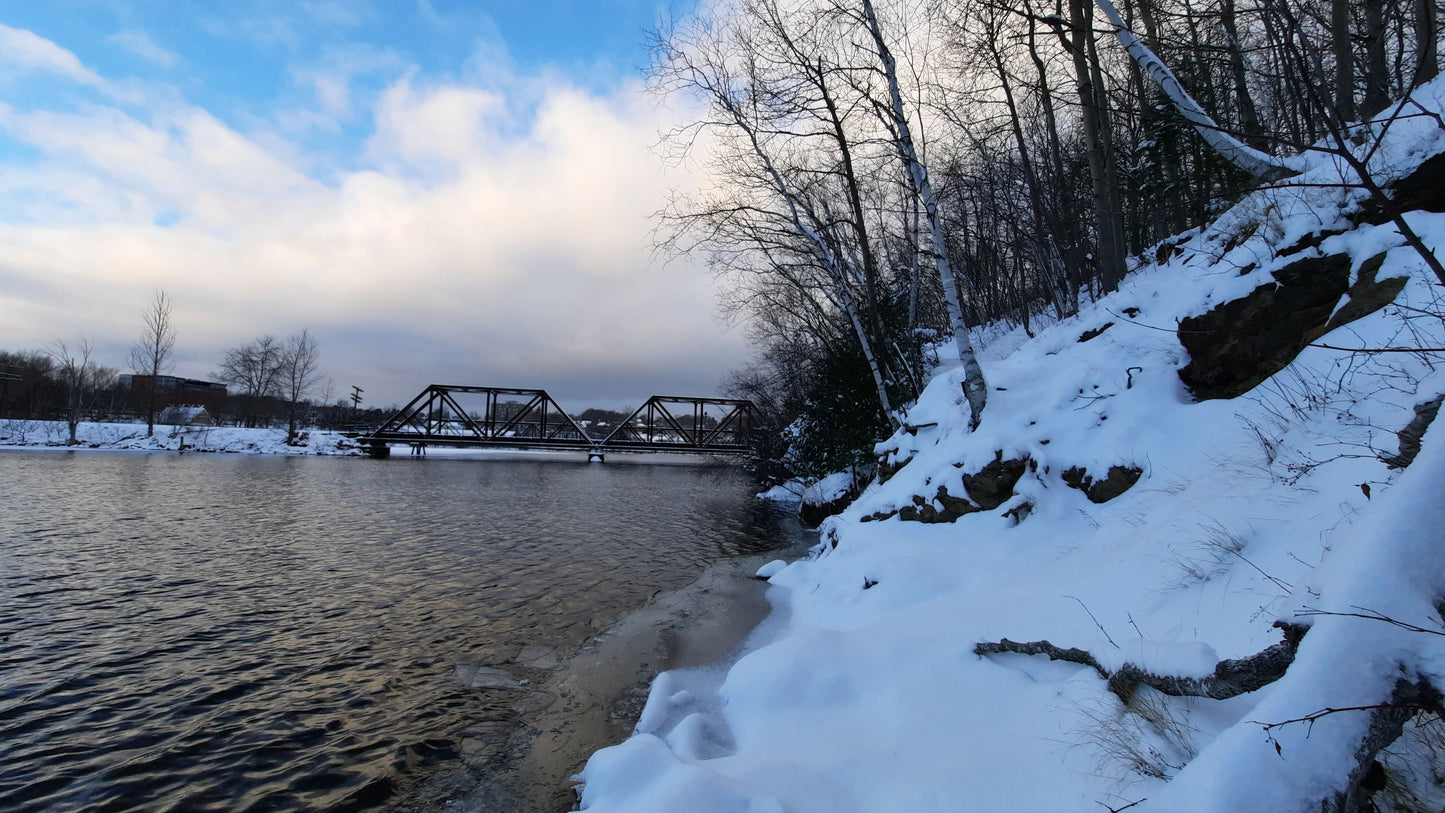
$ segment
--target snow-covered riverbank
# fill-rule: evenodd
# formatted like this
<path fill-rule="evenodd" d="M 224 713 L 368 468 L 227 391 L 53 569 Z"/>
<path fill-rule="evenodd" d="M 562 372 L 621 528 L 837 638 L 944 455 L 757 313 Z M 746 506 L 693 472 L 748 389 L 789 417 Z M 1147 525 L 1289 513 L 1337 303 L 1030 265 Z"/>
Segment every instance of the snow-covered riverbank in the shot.
<path fill-rule="evenodd" d="M 978 430 L 970 433 L 957 370 L 942 370 L 903 422 L 907 428 L 879 447 L 896 471 L 823 526 L 820 546 L 770 579 L 771 618 L 731 667 L 670 672 L 657 678 L 632 738 L 595 754 L 583 774 L 582 809 L 595 813 L 863 813 L 939 811 L 1306 811 L 1378 770 L 1403 809 L 1442 809 L 1441 722 L 1427 715 L 1410 719 L 1393 747 L 1361 757 L 1379 703 L 1405 703 L 1410 685 L 1445 686 L 1445 629 L 1437 604 L 1445 594 L 1445 429 L 1429 429 L 1418 457 L 1405 466 L 1411 424 L 1445 389 L 1438 348 L 1445 347 L 1441 288 L 1392 226 L 1347 221 L 1361 193 L 1340 187 L 1338 170 L 1323 160 L 1295 186 L 1256 192 L 1205 230 L 1159 250 L 1114 294 L 1033 338 L 1004 336 L 985 351 L 991 401 Z M 1317 289 L 1337 271 L 1341 292 L 1317 304 L 1319 321 L 1270 373 L 1252 382 L 1245 366 L 1259 336 L 1306 317 L 1285 295 Z M 1390 142 L 1373 158 L 1385 178 L 1445 148 L 1445 132 L 1425 117 L 1395 123 Z M 1237 393 L 1213 391 L 1202 370 L 1206 352 L 1226 353 L 1222 376 L 1241 375 Z M 1445 215 L 1414 211 L 1408 220 L 1433 248 L 1445 244 Z M 1240 325 L 1257 333 L 1229 338 Z M 1198 346 L 1207 332 L 1219 347 Z"/>
<path fill-rule="evenodd" d="M 69 449 L 79 448 L 121 450 L 206 452 L 288 455 L 359 455 L 364 453 L 353 440 L 340 432 L 314 429 L 304 430 L 295 444 L 286 444 L 286 429 L 156 425 L 153 436 L 147 436 L 145 424 L 81 422 L 77 428 L 77 446 L 68 445 L 68 425 L 59 421 L 0 420 L 0 448 L 46 448 Z"/>

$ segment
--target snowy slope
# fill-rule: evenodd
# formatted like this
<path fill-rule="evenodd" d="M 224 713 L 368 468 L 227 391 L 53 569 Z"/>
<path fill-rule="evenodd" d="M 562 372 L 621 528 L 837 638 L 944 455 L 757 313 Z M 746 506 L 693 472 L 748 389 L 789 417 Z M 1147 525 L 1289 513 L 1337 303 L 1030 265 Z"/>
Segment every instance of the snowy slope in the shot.
<path fill-rule="evenodd" d="M 1385 466 L 1417 404 L 1445 391 L 1440 353 L 1355 353 L 1308 347 L 1288 367 L 1241 397 L 1196 402 L 1177 373 L 1190 359 L 1176 333 L 1177 324 L 1272 281 L 1269 273 L 1303 257 L 1348 253 L 1353 277 L 1368 258 L 1387 252 L 1375 278 L 1408 277 L 1394 303 L 1315 341 L 1343 348 L 1445 347 L 1442 289 L 1391 226 L 1348 226 L 1360 193 L 1307 185 L 1339 178 L 1340 169 L 1320 157 L 1298 186 L 1257 192 L 1180 246 L 1168 261 L 1139 268 L 1119 291 L 1032 339 L 997 337 L 985 352 L 991 399 L 979 430 L 970 434 L 957 370 L 942 370 L 906 419 L 912 427 L 879 448 L 903 467 L 826 524 L 814 553 L 771 577 L 768 595 L 775 611 L 732 665 L 666 674 L 657 680 L 633 738 L 595 754 L 582 776 L 581 808 L 594 813 L 662 811 L 1095 811 L 1102 810 L 1313 811 L 1345 786 L 1371 712 L 1328 713 L 1312 723 L 1285 723 L 1325 709 L 1374 705 L 1388 700 L 1398 680 L 1425 677 L 1445 687 L 1445 628 L 1434 605 L 1445 593 L 1445 429 L 1427 431 L 1419 458 L 1403 471 Z M 1131 664 L 1155 674 L 1204 678 L 1221 659 L 1247 658 L 1282 641 L 1276 621 L 1310 627 L 1283 678 L 1230 699 L 1177 698 L 1140 686 L 1125 703 L 1101 676 Z M 938 494 L 964 495 L 964 478 L 998 459 L 1030 461 L 1006 503 L 944 523 L 905 521 Z M 1445 134 L 1431 118 L 1397 122 L 1375 160 L 1381 175 L 1403 172 L 1445 147 Z M 1441 758 L 1402 742 L 1384 761 L 1395 789 L 1408 784 L 1439 811 Z M 1065 471 L 1079 467 L 1100 480 L 1113 466 L 1139 470 L 1137 484 L 1099 504 L 1066 482 Z M 975 653 L 976 644 L 1006 639 L 1087 650 L 1099 668 L 1037 655 Z M 1408 220 L 1432 247 L 1445 244 L 1445 216 L 1416 212 Z M 1310 233 L 1348 229 L 1289 258 L 1277 253 Z M 1419 626 L 1424 632 L 1361 617 L 1373 612 Z"/>

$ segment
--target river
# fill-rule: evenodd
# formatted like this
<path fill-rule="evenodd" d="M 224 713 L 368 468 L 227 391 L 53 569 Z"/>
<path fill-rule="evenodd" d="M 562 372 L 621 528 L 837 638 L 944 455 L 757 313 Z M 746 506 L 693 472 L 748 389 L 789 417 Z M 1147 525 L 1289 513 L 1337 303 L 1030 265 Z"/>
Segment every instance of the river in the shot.
<path fill-rule="evenodd" d="M 530 711 L 527 695 L 602 631 L 657 593 L 690 583 L 712 562 L 798 544 L 798 526 L 784 513 L 754 498 L 749 478 L 734 468 L 547 459 L 391 459 L 0 451 L 0 810 L 351 810 L 396 807 L 438 772 L 465 773 L 507 764 Z"/>

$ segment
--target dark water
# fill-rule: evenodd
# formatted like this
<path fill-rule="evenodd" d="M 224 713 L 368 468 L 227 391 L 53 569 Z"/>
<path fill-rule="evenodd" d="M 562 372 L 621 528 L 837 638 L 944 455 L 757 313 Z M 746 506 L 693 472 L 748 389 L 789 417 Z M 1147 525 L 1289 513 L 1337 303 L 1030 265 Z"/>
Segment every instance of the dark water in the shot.
<path fill-rule="evenodd" d="M 232 456 L 0 452 L 0 810 L 341 810 L 383 807 L 439 766 L 454 760 L 463 737 L 504 730 L 514 712 L 509 691 L 471 688 L 458 679 L 459 667 L 505 664 L 523 647 L 567 652 L 657 591 L 687 584 L 711 560 L 788 545 L 795 526 L 756 499 L 745 476 L 733 469 L 560 461 L 307 459 Z"/>

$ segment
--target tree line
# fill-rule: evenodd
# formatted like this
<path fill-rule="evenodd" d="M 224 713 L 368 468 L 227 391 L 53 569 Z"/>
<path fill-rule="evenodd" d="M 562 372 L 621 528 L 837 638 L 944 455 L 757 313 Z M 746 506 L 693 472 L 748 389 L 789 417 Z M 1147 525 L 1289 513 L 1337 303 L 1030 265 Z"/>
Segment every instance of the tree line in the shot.
<path fill-rule="evenodd" d="M 1001 320 L 1031 331 L 1040 317 L 1062 318 L 1121 283 L 1132 255 L 1169 251 L 1165 239 L 1201 226 L 1256 185 L 1292 173 L 1292 156 L 1315 148 L 1347 153 L 1347 140 L 1379 135 L 1352 130 L 1352 123 L 1394 107 L 1396 115 L 1425 115 L 1402 100 L 1438 72 L 1438 4 L 1432 0 L 1256 0 L 1014 0 L 736 0 L 715 5 L 657 32 L 650 81 L 655 92 L 700 111 L 663 138 L 674 158 L 705 165 L 709 181 L 696 191 L 677 193 L 660 214 L 658 240 L 664 251 L 703 256 L 723 282 L 722 309 L 747 326 L 758 352 L 754 363 L 731 376 L 732 394 L 751 398 L 790 430 L 773 451 L 791 448 L 793 468 L 826 471 L 870 461 L 872 441 L 898 427 L 899 408 L 919 394 L 938 339 L 952 334 L 964 372 L 964 394 L 975 424 L 986 407 L 987 385 L 969 342 L 970 329 Z"/>
<path fill-rule="evenodd" d="M 46 350 L 0 351 L 0 416 L 12 420 L 64 420 L 68 425 L 70 443 L 75 443 L 78 424 L 83 420 L 121 420 L 145 418 L 148 436 L 153 435 L 161 407 L 168 399 L 158 382 L 173 371 L 176 330 L 172 316 L 173 304 L 166 292 L 158 290 L 142 311 L 142 327 L 126 361 L 132 383 L 123 384 L 120 369 L 102 364 L 96 359 L 94 343 L 86 338 L 75 341 L 57 340 Z M 212 377 L 228 386 L 226 397 L 210 408 L 216 424 L 227 421 L 247 426 L 269 426 L 284 420 L 290 441 L 295 440 L 303 425 L 318 423 L 336 426 L 380 418 L 369 410 L 361 417 L 355 405 L 330 405 L 330 383 L 320 367 L 320 348 L 316 337 L 305 328 L 282 339 L 268 333 L 227 349 Z"/>

